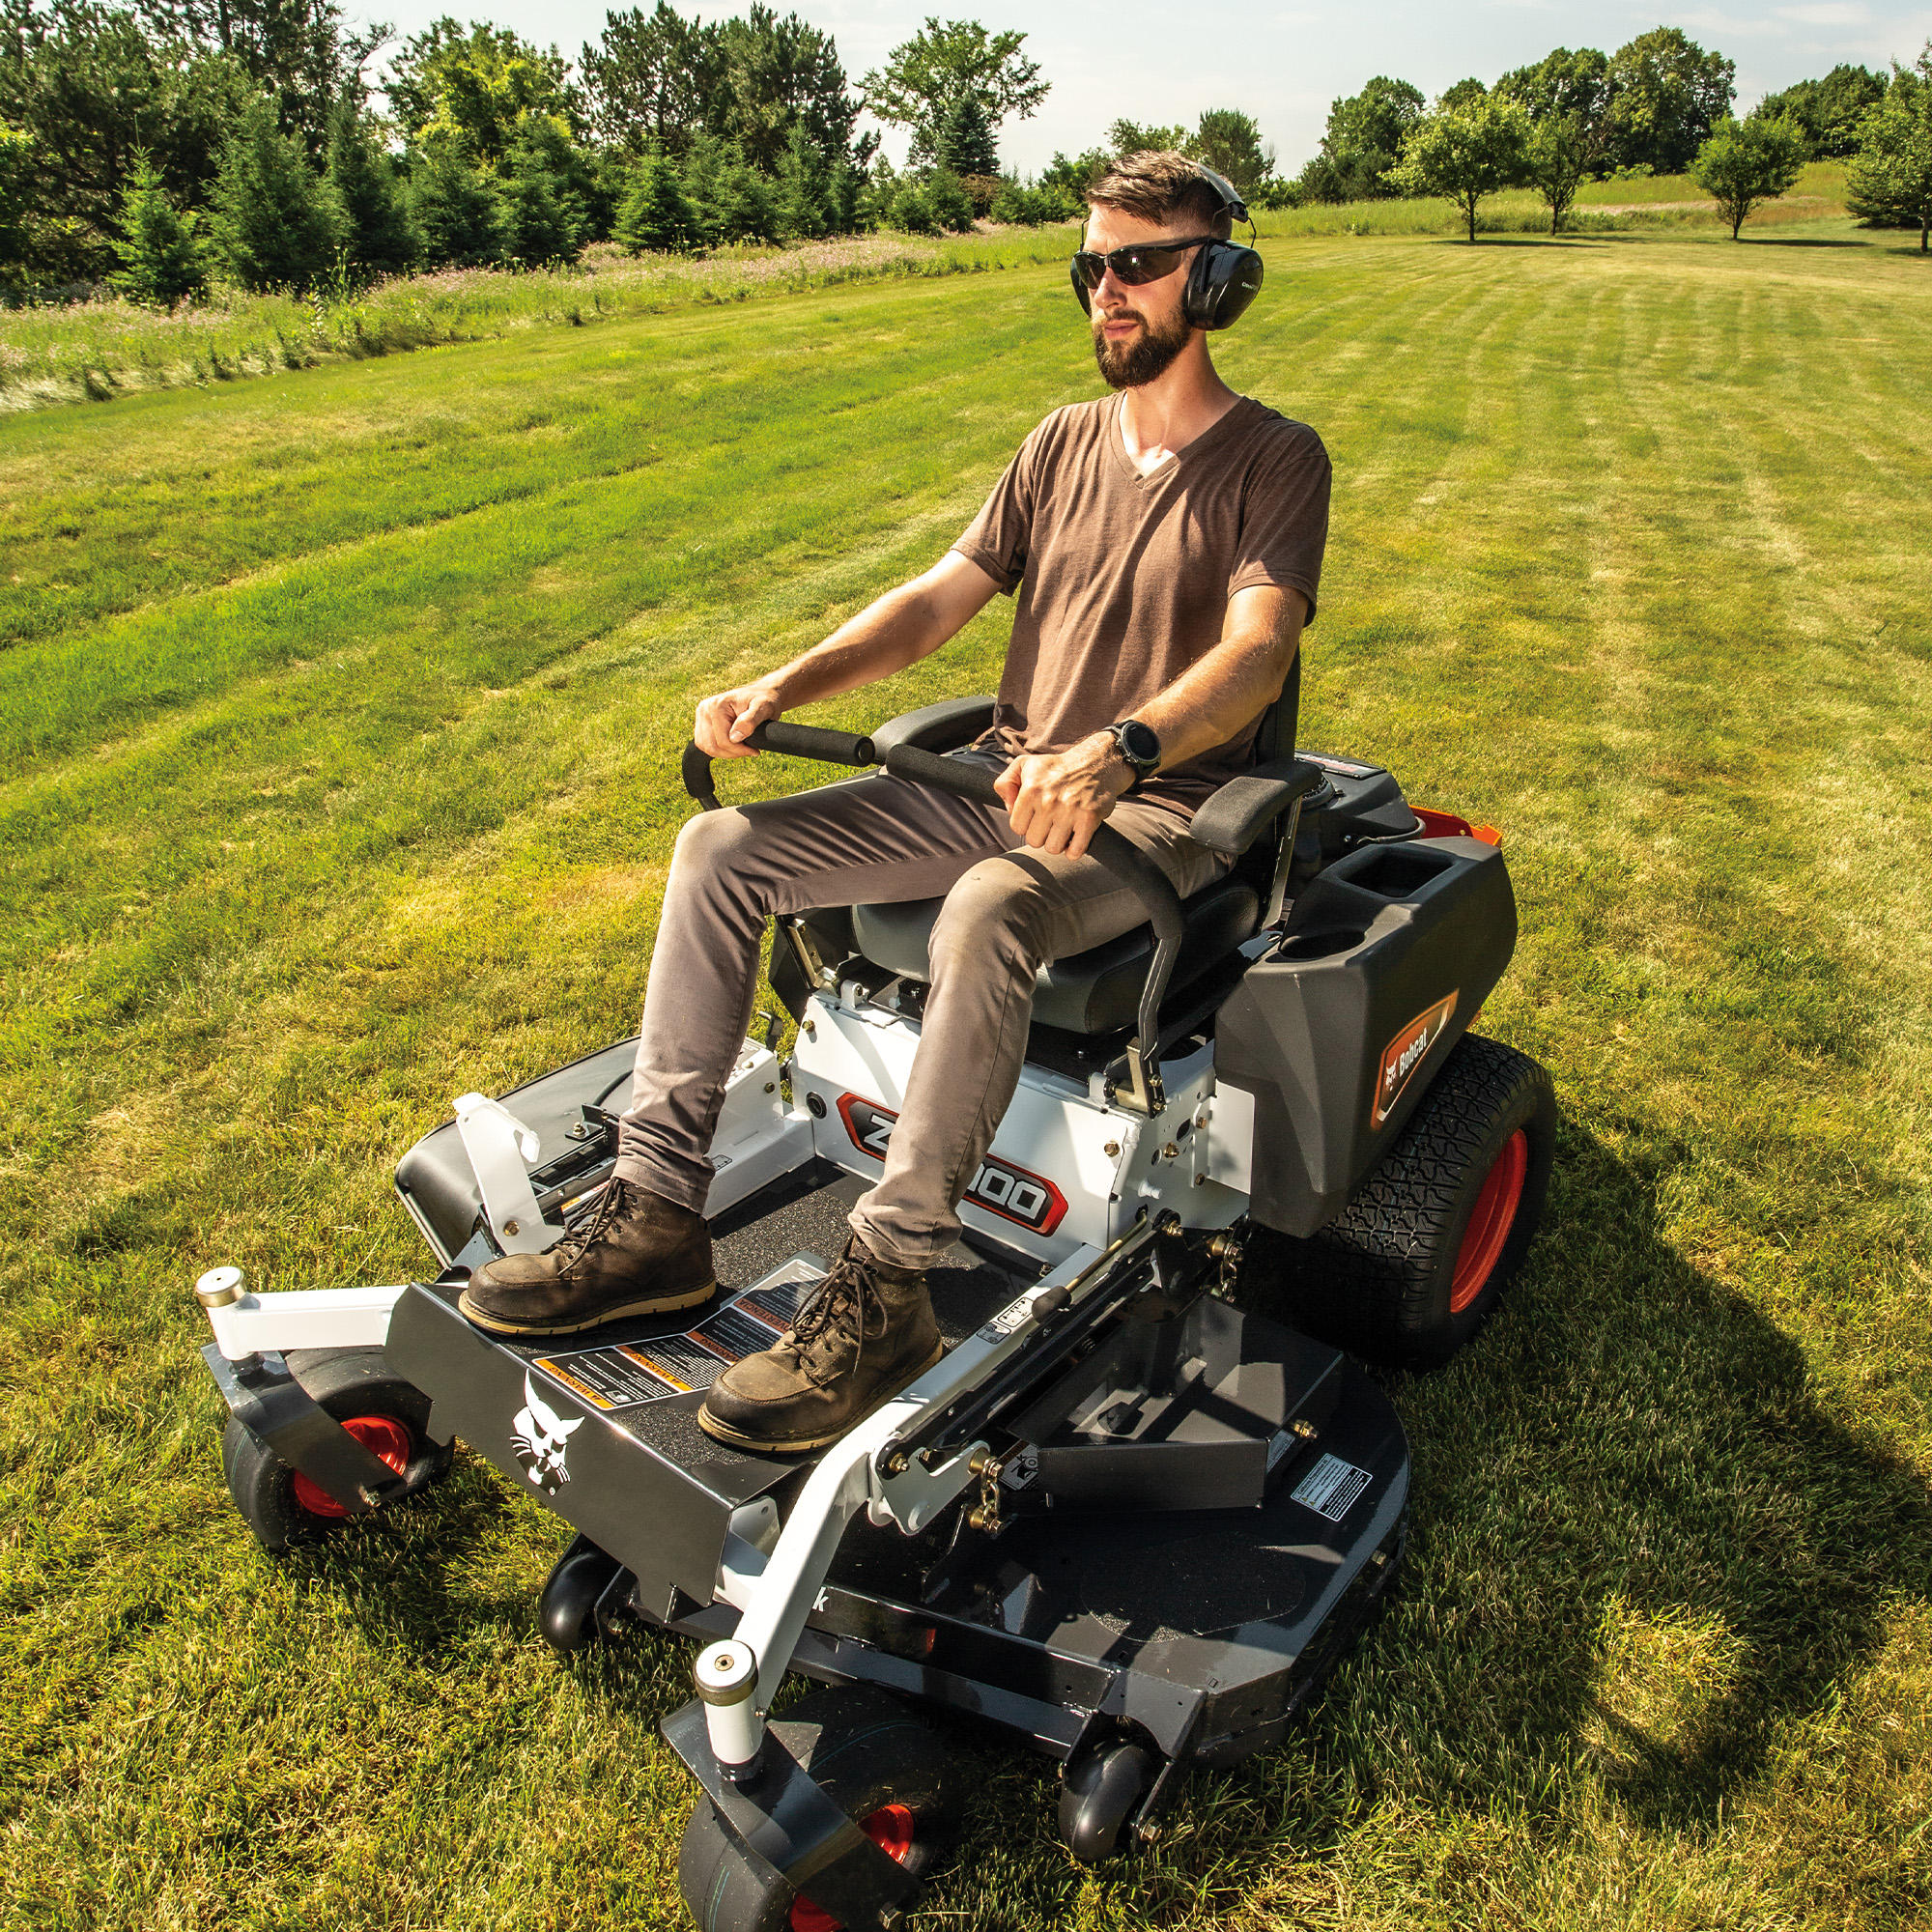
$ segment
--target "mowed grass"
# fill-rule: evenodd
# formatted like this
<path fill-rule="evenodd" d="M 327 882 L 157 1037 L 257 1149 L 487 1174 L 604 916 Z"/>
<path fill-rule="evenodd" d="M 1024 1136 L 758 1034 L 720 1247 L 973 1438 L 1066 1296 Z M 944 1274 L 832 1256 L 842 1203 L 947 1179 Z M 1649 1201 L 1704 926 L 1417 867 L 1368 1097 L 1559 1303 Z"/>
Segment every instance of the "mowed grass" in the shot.
<path fill-rule="evenodd" d="M 532 1612 L 562 1527 L 471 1456 L 421 1505 L 278 1564 L 260 1555 L 226 1502 L 191 1281 L 230 1260 L 265 1289 L 408 1277 L 424 1256 L 387 1183 L 394 1158 L 467 1088 L 497 1089 L 633 1028 L 680 799 L 673 769 L 695 696 L 783 657 L 947 546 L 1037 416 L 1096 387 L 1062 271 L 844 288 L 13 419 L 0 433 L 5 1221 L 0 1227 L 0 1895 L 8 1923 L 134 1927 L 678 1926 L 674 1854 L 692 1789 L 655 1731 L 687 1689 L 688 1647 L 644 1634 L 565 1665 L 542 1645 Z M 1932 927 L 1923 358 L 1932 279 L 1889 252 L 1641 239 L 1528 243 L 1272 240 L 1263 301 L 1216 349 L 1232 381 L 1321 429 L 1338 468 L 1329 566 L 1309 651 L 1303 743 L 1385 760 L 1413 796 L 1502 826 L 1522 917 L 1518 958 L 1483 1023 L 1552 1067 L 1564 1123 L 1546 1232 L 1508 1308 L 1448 1373 L 1394 1385 L 1416 1453 L 1413 1555 L 1403 1595 L 1283 1747 L 1230 1773 L 1192 1775 L 1158 1852 L 1088 1874 L 1058 1846 L 1046 1772 L 973 1737 L 967 1835 L 917 1920 L 931 1927 L 1908 1926 L 1932 1918 L 1932 1346 L 1928 1346 Z M 817 714 L 854 724 L 993 680 L 1009 613 L 999 608 L 918 672 Z M 770 759 L 729 775 L 737 793 L 796 788 L 810 773 Z"/>

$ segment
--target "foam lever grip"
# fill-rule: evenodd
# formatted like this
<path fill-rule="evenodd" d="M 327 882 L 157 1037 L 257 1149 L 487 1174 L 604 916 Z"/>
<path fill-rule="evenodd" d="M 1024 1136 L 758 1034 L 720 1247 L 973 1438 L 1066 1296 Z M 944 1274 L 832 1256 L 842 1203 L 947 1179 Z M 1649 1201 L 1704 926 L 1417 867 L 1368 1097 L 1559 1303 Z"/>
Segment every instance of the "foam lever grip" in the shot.
<path fill-rule="evenodd" d="M 910 745 L 895 745 L 889 750 L 884 760 L 886 770 L 895 777 L 923 783 L 1005 811 L 1006 804 L 995 787 L 995 774 L 985 766 L 928 752 Z"/>
<path fill-rule="evenodd" d="M 857 767 L 870 766 L 877 762 L 871 738 L 836 730 L 775 720 L 756 727 L 744 742 L 754 749 Z"/>

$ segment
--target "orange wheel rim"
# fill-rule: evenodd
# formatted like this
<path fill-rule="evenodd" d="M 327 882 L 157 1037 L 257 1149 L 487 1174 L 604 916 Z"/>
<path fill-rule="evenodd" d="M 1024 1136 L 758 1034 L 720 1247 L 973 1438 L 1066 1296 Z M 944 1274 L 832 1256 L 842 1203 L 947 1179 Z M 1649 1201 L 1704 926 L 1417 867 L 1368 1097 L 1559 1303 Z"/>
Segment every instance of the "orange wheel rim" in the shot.
<path fill-rule="evenodd" d="M 1450 1304 L 1451 1314 L 1462 1314 L 1477 1299 L 1490 1280 L 1506 1244 L 1520 1203 L 1528 1166 L 1528 1145 L 1525 1130 L 1519 1128 L 1506 1142 L 1486 1178 L 1458 1252 L 1452 1275 Z"/>
<path fill-rule="evenodd" d="M 348 1419 L 340 1425 L 352 1436 L 398 1475 L 408 1471 L 412 1446 L 410 1429 L 394 1417 L 384 1415 L 365 1415 Z M 293 1477 L 293 1495 L 298 1506 L 311 1515 L 328 1519 L 345 1519 L 350 1512 L 344 1505 L 298 1470 Z"/>
<path fill-rule="evenodd" d="M 916 1838 L 916 1822 L 910 1807 L 893 1803 L 874 1811 L 859 1822 L 864 1834 L 897 1862 L 904 1863 Z M 790 1932 L 843 1932 L 842 1923 L 810 1900 L 802 1895 L 794 1900 L 789 1918 Z"/>

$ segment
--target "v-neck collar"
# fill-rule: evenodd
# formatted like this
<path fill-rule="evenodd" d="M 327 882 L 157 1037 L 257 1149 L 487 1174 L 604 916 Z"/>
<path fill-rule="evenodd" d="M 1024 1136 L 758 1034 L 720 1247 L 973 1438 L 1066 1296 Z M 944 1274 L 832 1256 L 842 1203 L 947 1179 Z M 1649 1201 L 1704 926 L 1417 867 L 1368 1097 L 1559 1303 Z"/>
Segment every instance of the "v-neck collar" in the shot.
<path fill-rule="evenodd" d="M 1115 464 L 1124 477 L 1137 486 L 1151 484 L 1170 476 L 1181 462 L 1214 439 L 1250 399 L 1239 394 L 1219 418 L 1179 449 L 1171 451 L 1151 470 L 1143 472 L 1133 464 L 1125 449 L 1121 420 L 1125 399 L 1125 391 L 1117 391 L 1108 399 L 1109 407 L 1105 427 L 1108 447 Z"/>

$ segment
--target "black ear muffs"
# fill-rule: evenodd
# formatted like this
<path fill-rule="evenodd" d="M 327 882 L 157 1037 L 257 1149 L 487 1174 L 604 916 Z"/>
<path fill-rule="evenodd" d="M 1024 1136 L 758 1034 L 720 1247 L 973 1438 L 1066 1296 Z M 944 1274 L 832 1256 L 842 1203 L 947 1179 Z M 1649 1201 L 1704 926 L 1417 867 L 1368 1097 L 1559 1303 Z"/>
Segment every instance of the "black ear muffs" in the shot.
<path fill-rule="evenodd" d="M 1251 247 L 1230 242 L 1216 242 L 1201 247 L 1190 270 L 1183 297 L 1183 316 L 1190 325 L 1209 331 L 1228 327 L 1247 309 L 1262 286 L 1264 269 L 1261 255 Z"/>
<path fill-rule="evenodd" d="M 1183 319 L 1192 327 L 1211 331 L 1229 327 L 1247 309 L 1262 286 L 1264 264 L 1254 248 L 1228 241 L 1202 245 L 1190 269 L 1182 303 Z M 1225 212 L 1235 220 L 1250 220 L 1244 201 L 1227 179 L 1197 162 L 1200 174 L 1221 198 Z M 1091 315 L 1091 295 L 1074 265 L 1069 262 L 1069 280 L 1083 312 Z"/>

